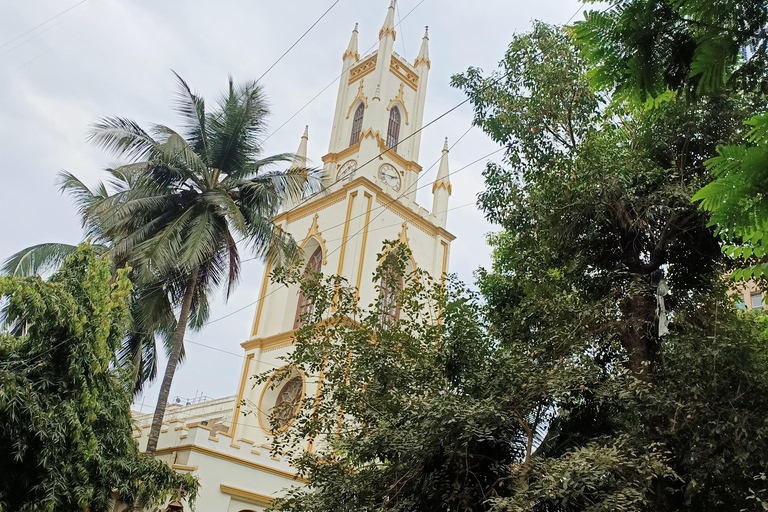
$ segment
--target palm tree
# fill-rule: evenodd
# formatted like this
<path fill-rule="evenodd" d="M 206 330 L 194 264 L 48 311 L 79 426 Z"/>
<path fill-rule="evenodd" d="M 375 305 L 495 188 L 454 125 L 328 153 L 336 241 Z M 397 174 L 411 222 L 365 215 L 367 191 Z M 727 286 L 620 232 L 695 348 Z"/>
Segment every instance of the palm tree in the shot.
<path fill-rule="evenodd" d="M 183 342 L 187 327 L 200 328 L 208 317 L 208 299 L 216 289 L 223 286 L 228 298 L 240 277 L 240 257 L 237 244 L 242 241 L 260 260 L 270 258 L 277 264 L 293 261 L 299 250 L 293 238 L 271 222 L 286 198 L 294 200 L 319 186 L 318 172 L 292 166 L 288 171 L 272 171 L 273 166 L 293 160 L 291 153 L 261 158 L 267 108 L 261 88 L 254 81 L 237 87 L 230 80 L 228 89 L 213 110 L 207 112 L 204 100 L 191 91 L 186 82 L 177 75 L 179 87 L 176 109 L 183 119 L 183 136 L 167 126 L 157 125 L 147 132 L 132 120 L 116 117 L 102 119 L 89 135 L 92 142 L 130 163 L 111 170 L 108 185 L 101 184 L 94 193 L 70 173 L 62 173 L 62 188 L 74 195 L 87 235 L 106 245 L 117 268 L 130 265 L 137 288 L 132 304 L 133 328 L 123 348 L 136 357 L 138 346 L 145 346 L 147 337 L 161 336 L 169 347 L 168 360 L 147 445 L 147 454 L 154 455 L 174 373 L 183 352 Z"/>

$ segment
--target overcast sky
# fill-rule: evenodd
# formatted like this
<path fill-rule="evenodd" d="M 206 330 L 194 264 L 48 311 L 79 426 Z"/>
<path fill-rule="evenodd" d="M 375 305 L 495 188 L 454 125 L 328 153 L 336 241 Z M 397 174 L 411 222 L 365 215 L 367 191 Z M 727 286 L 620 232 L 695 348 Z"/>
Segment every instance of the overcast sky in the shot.
<path fill-rule="evenodd" d="M 77 243 L 83 236 L 70 200 L 55 188 L 56 173 L 65 168 L 91 185 L 103 177 L 100 170 L 115 162 L 85 142 L 88 126 L 101 116 L 118 115 L 133 118 L 145 127 L 152 123 L 177 125 L 171 109 L 176 84 L 171 69 L 176 71 L 207 99 L 215 99 L 231 74 L 237 82 L 259 77 L 333 4 L 333 0 L 84 0 L 1 0 L 0 13 L 0 260 L 30 245 L 46 242 Z M 490 72 L 500 60 L 513 33 L 527 31 L 534 19 L 563 24 L 580 8 L 576 0 L 509 1 L 502 0 L 401 0 L 398 4 L 396 51 L 412 62 L 417 53 L 425 26 L 429 25 L 431 68 L 428 86 L 425 123 L 465 99 L 461 92 L 448 86 L 451 75 L 473 65 Z M 360 22 L 360 55 L 375 44 L 390 0 L 340 0 L 306 37 L 261 80 L 271 103 L 271 130 L 276 130 L 329 84 L 326 91 L 269 138 L 265 153 L 295 152 L 305 124 L 310 126 L 309 157 L 318 166 L 327 149 L 343 54 L 355 23 Z M 254 261 L 245 263 L 241 284 L 228 303 L 218 300 L 210 318 L 232 314 L 188 338 L 226 352 L 188 343 L 187 360 L 177 371 L 170 397 L 223 396 L 235 394 L 242 362 L 240 345 L 248 336 L 258 295 L 264 265 Z M 491 262 L 485 235 L 493 229 L 473 204 L 482 186 L 482 161 L 452 176 L 453 192 L 451 207 L 470 205 L 449 212 L 448 229 L 458 237 L 452 245 L 450 271 L 472 283 L 474 270 Z M 423 131 L 420 163 L 427 171 L 420 177 L 422 183 L 433 181 L 445 136 L 452 144 L 471 126 L 471 105 L 465 105 Z M 476 127 L 451 151 L 451 170 L 457 170 L 497 148 Z M 146 412 L 153 408 L 159 389 L 156 383 L 135 404 Z M 431 186 L 419 190 L 418 202 L 431 210 Z M 18 36 L 71 6 L 71 10 L 26 35 Z"/>

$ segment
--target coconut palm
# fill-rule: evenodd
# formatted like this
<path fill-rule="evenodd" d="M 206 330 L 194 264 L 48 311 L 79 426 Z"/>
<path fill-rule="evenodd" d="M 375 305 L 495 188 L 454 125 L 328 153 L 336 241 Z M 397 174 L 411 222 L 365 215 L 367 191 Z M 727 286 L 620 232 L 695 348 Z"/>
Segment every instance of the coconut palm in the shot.
<path fill-rule="evenodd" d="M 293 238 L 271 222 L 286 198 L 295 199 L 319 186 L 318 172 L 292 166 L 287 172 L 270 170 L 293 159 L 290 154 L 261 157 L 267 110 L 262 90 L 254 81 L 237 87 L 232 82 L 214 109 L 208 111 L 203 99 L 191 91 L 186 82 L 177 75 L 179 87 L 176 109 L 183 119 L 182 134 L 159 124 L 146 131 L 129 119 L 110 117 L 98 122 L 89 136 L 92 142 L 129 163 L 109 171 L 110 179 L 93 193 L 72 174 L 62 173 L 62 188 L 73 194 L 82 217 L 86 234 L 109 246 L 109 254 L 117 267 L 130 265 L 137 288 L 132 305 L 134 339 L 129 336 L 123 348 L 135 357 L 146 345 L 146 337 L 161 336 L 169 347 L 168 360 L 147 445 L 147 454 L 154 455 L 175 369 L 183 352 L 183 342 L 187 327 L 200 328 L 208 317 L 208 299 L 217 288 L 224 287 L 228 298 L 240 277 L 239 241 L 261 260 L 269 258 L 277 264 L 293 261 L 299 251 Z"/>

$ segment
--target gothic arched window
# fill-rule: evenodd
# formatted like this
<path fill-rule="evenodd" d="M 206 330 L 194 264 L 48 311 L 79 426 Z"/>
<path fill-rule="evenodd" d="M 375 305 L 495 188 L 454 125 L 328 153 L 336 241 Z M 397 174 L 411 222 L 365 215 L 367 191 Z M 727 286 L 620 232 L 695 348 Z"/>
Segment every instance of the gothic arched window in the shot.
<path fill-rule="evenodd" d="M 303 292 L 300 292 L 294 325 L 294 329 L 302 327 L 302 317 L 311 312 L 313 308 L 313 303 L 309 297 L 305 297 Z M 305 268 L 304 275 L 305 278 L 321 271 L 322 257 L 322 250 L 319 246 L 311 256 Z"/>
<path fill-rule="evenodd" d="M 393 268 L 389 269 L 384 269 L 380 287 L 380 320 L 382 325 L 394 324 L 399 319 L 400 309 L 398 303 L 398 295 L 403 286 L 403 277 Z"/>
<path fill-rule="evenodd" d="M 357 108 L 355 112 L 353 120 L 352 131 L 350 141 L 350 146 L 351 146 L 359 142 L 360 136 L 362 129 L 363 118 L 364 114 L 365 106 L 362 101 Z"/>
<path fill-rule="evenodd" d="M 399 110 L 397 106 L 393 106 L 390 112 L 390 115 L 388 128 L 386 145 L 397 153 L 401 118 Z"/>

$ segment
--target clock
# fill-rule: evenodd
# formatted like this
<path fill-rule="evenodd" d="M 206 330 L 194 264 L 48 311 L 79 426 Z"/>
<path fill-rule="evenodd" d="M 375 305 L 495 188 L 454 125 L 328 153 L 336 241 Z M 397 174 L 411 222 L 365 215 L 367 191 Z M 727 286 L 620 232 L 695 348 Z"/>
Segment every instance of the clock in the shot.
<path fill-rule="evenodd" d="M 350 181 L 354 176 L 355 172 L 357 168 L 357 162 L 354 160 L 350 160 L 343 164 L 343 165 L 340 169 L 337 176 L 337 182 L 346 181 Z"/>
<path fill-rule="evenodd" d="M 379 180 L 389 187 L 395 190 L 395 191 L 399 191 L 401 186 L 401 180 L 400 175 L 396 169 L 392 165 L 388 164 L 385 164 L 380 167 L 378 175 Z"/>

